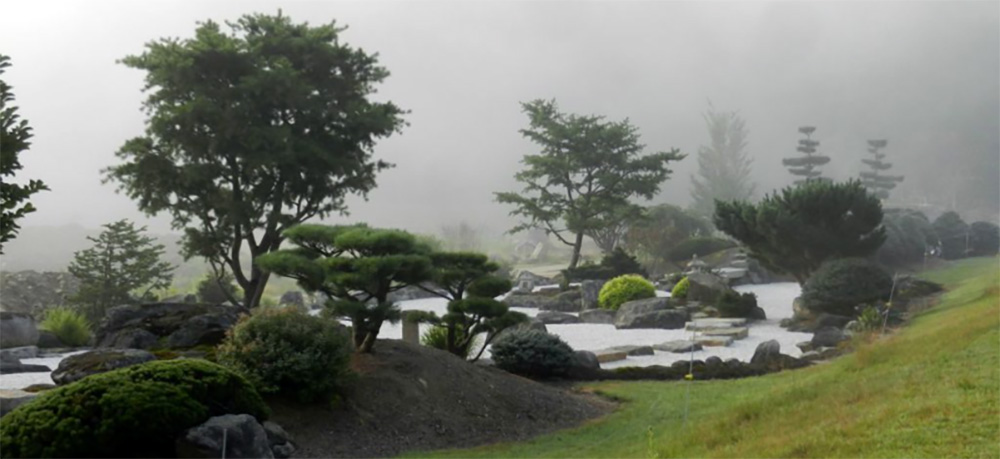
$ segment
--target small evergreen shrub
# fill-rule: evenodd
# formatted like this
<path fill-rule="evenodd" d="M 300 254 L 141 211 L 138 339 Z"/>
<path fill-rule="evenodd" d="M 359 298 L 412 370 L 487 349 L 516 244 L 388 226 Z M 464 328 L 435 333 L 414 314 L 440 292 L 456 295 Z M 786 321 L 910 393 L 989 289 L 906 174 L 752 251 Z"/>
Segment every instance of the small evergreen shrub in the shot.
<path fill-rule="evenodd" d="M 858 331 L 874 331 L 878 330 L 882 327 L 883 319 L 880 309 L 874 306 L 868 305 L 861 312 L 858 317 Z"/>
<path fill-rule="evenodd" d="M 246 377 L 263 394 L 282 393 L 306 402 L 332 398 L 348 373 L 351 347 L 346 330 L 335 321 L 327 318 L 315 317 L 294 308 L 264 310 L 240 320 L 218 349 L 217 358 L 219 362 Z"/>
<path fill-rule="evenodd" d="M 202 423 L 211 417 L 226 414 L 250 414 L 263 423 L 270 411 L 253 387 L 244 378 L 225 368 L 200 359 L 181 359 L 166 361 L 155 361 L 91 376 L 71 384 L 42 392 L 37 398 L 0 418 L 0 449 L 5 457 L 173 457 L 176 438 L 185 430 Z"/>
<path fill-rule="evenodd" d="M 574 353 L 571 347 L 557 336 L 539 330 L 515 329 L 505 333 L 492 344 L 492 358 L 497 367 L 512 373 L 533 378 L 542 378 L 565 375 L 571 367 Z"/>
<path fill-rule="evenodd" d="M 605 309 L 616 310 L 625 302 L 642 299 L 655 297 L 655 288 L 652 283 L 640 276 L 636 275 L 623 275 L 615 278 L 607 282 L 601 289 L 599 293 L 598 300 L 600 307 Z"/>
<path fill-rule="evenodd" d="M 614 250 L 611 254 L 604 256 L 599 264 L 585 263 L 575 268 L 563 270 L 562 273 L 568 281 L 597 280 L 605 280 L 628 274 L 636 274 L 644 277 L 648 275 L 647 271 L 645 270 L 635 257 L 630 255 L 619 247 Z"/>
<path fill-rule="evenodd" d="M 688 291 L 690 286 L 690 282 L 687 277 L 684 277 L 674 286 L 671 292 L 671 298 L 678 299 L 686 299 Z"/>
<path fill-rule="evenodd" d="M 79 347 L 88 345 L 91 338 L 91 332 L 90 325 L 85 316 L 80 312 L 64 307 L 58 307 L 47 310 L 39 328 L 51 332 L 64 344 L 71 347 Z"/>
<path fill-rule="evenodd" d="M 196 290 L 196 294 L 199 301 L 204 303 L 219 304 L 228 303 L 230 296 L 239 300 L 241 293 L 239 287 L 235 284 L 235 280 L 232 274 L 226 272 L 221 279 L 217 279 L 211 275 L 204 278 L 197 284 Z"/>
<path fill-rule="evenodd" d="M 758 305 L 756 295 L 752 293 L 740 293 L 733 291 L 725 291 L 718 299 L 715 306 L 722 317 L 733 318 L 749 318 Z"/>
<path fill-rule="evenodd" d="M 670 250 L 668 259 L 676 263 L 690 261 L 694 255 L 703 257 L 719 251 L 731 248 L 736 246 L 735 242 L 727 239 L 708 237 L 694 237 L 682 241 Z"/>
<path fill-rule="evenodd" d="M 856 306 L 888 300 L 892 286 L 892 278 L 877 265 L 867 260 L 858 258 L 828 260 L 815 271 L 803 286 L 801 298 L 805 307 L 816 312 L 823 312 L 845 316 L 856 316 Z"/>

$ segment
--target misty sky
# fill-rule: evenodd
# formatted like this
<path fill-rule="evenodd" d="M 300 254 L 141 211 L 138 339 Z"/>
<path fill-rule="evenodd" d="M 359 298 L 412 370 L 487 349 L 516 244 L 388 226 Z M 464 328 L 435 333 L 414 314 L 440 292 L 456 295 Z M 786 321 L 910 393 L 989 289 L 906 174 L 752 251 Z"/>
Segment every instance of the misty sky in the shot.
<path fill-rule="evenodd" d="M 165 217 L 145 222 L 132 202 L 101 181 L 100 169 L 115 163 L 114 153 L 125 140 L 142 133 L 142 72 L 116 63 L 117 59 L 142 52 L 144 43 L 164 36 L 190 37 L 198 21 L 234 19 L 245 13 L 282 11 L 298 22 L 348 24 L 343 41 L 380 55 L 380 61 L 391 73 L 377 95 L 411 111 L 405 131 L 379 143 L 375 155 L 398 166 L 380 175 L 369 201 L 350 200 L 350 220 L 434 233 L 444 224 L 462 221 L 504 229 L 511 225 L 507 208 L 494 202 L 492 192 L 519 189 L 512 177 L 523 155 L 537 150 L 517 132 L 527 124 L 518 102 L 554 97 L 564 111 L 632 119 L 650 152 L 676 147 L 691 156 L 680 162 L 655 203 L 687 204 L 697 148 L 708 141 L 702 116 L 710 99 L 718 110 L 738 110 L 746 120 L 757 188 L 766 192 L 792 182 L 779 158 L 793 155 L 800 125 L 815 125 L 821 153 L 833 157 L 824 174 L 839 179 L 858 175 L 867 139 L 886 138 L 894 173 L 907 175 L 896 199 L 941 198 L 954 190 L 960 202 L 971 185 L 988 190 L 975 202 L 995 209 L 1000 158 L 1000 3 L 996 2 L 652 2 L 415 2 L 5 1 L 0 5 L 0 53 L 11 55 L 13 65 L 4 76 L 35 135 L 19 178 L 42 178 L 52 189 L 33 198 L 38 211 L 23 220 L 22 226 L 77 223 L 90 228 L 123 217 L 135 218 L 162 232 L 169 226 Z"/>

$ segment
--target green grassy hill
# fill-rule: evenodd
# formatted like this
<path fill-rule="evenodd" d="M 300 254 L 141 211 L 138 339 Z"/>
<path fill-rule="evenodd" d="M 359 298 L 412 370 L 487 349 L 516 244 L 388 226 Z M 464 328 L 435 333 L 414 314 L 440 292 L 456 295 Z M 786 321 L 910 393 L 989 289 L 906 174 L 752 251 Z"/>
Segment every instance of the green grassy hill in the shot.
<path fill-rule="evenodd" d="M 910 325 L 891 336 L 867 342 L 858 339 L 858 351 L 830 363 L 799 370 L 740 380 L 693 382 L 618 382 L 590 385 L 583 387 L 623 400 L 621 408 L 612 415 L 581 427 L 517 444 L 504 444 L 465 450 L 434 452 L 435 456 L 462 457 L 1000 457 L 1000 276 L 996 257 L 967 260 L 926 274 L 926 278 L 945 284 L 949 290 L 938 305 L 915 318 Z M 690 389 L 688 423 L 684 423 L 684 405 Z"/>

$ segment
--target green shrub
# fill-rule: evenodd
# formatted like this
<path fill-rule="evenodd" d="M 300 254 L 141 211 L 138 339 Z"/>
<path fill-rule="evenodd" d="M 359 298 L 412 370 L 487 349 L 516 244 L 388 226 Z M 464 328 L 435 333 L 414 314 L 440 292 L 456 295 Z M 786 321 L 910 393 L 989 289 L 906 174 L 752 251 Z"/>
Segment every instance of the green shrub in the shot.
<path fill-rule="evenodd" d="M 613 252 L 603 257 L 599 265 L 585 263 L 575 268 L 563 270 L 562 273 L 568 281 L 595 280 L 605 280 L 628 274 L 636 274 L 644 277 L 649 274 L 636 259 L 620 248 L 615 248 Z"/>
<path fill-rule="evenodd" d="M 684 277 L 674 286 L 671 292 L 671 298 L 678 299 L 686 299 L 688 291 L 690 286 L 690 282 L 687 277 Z"/>
<path fill-rule="evenodd" d="M 801 296 L 804 306 L 813 311 L 848 316 L 856 315 L 855 307 L 864 304 L 887 300 L 892 288 L 892 278 L 884 271 L 872 262 L 858 258 L 835 259 L 826 262 L 808 279 L 803 287 Z"/>
<path fill-rule="evenodd" d="M 294 308 L 264 310 L 243 319 L 232 329 L 224 342 L 220 345 L 217 355 L 218 361 L 246 377 L 263 394 L 281 393 L 292 396 L 304 402 L 333 398 L 348 372 L 351 346 L 346 329 L 335 321 L 327 318 L 315 317 Z"/>
<path fill-rule="evenodd" d="M 442 326 L 433 326 L 421 336 L 421 343 L 425 346 L 432 347 L 440 350 L 447 351 L 447 335 L 448 331 L 446 327 Z M 473 349 L 480 349 L 479 339 L 474 337 L 471 341 L 469 346 L 458 349 L 457 355 L 462 358 L 468 359 Z"/>
<path fill-rule="evenodd" d="M 233 275 L 229 273 L 224 273 L 221 280 L 209 275 L 201 280 L 197 285 L 196 289 L 196 293 L 198 300 L 205 303 L 218 304 L 228 303 L 231 297 L 238 300 L 242 294 L 239 288 L 235 283 Z"/>
<path fill-rule="evenodd" d="M 492 348 L 492 358 L 497 367 L 512 373 L 535 378 L 542 378 L 563 375 L 567 373 L 572 364 L 574 352 L 570 346 L 556 336 L 539 330 L 518 329 L 507 332 L 494 342 Z"/>
<path fill-rule="evenodd" d="M 640 276 L 636 275 L 623 275 L 615 278 L 607 282 L 600 290 L 598 300 L 600 307 L 605 309 L 616 310 L 625 302 L 642 299 L 655 297 L 655 288 L 652 283 Z"/>
<path fill-rule="evenodd" d="M 12 411 L 0 419 L 0 447 L 5 457 L 173 457 L 176 437 L 185 430 L 202 423 L 211 417 L 226 414 L 250 414 L 262 422 L 268 415 L 268 408 L 249 382 L 230 370 L 200 359 L 182 359 L 167 361 L 156 361 L 91 376 L 71 384 L 43 392 L 34 400 Z"/>
<path fill-rule="evenodd" d="M 882 326 L 883 320 L 882 315 L 877 307 L 869 305 L 864 308 L 858 317 L 858 331 L 874 331 L 879 330 Z"/>
<path fill-rule="evenodd" d="M 715 305 L 717 309 L 722 317 L 737 318 L 749 318 L 758 306 L 756 295 L 752 293 L 739 293 L 731 290 L 727 290 L 718 298 Z"/>
<path fill-rule="evenodd" d="M 1000 227 L 993 223 L 982 221 L 971 223 L 969 230 L 970 255 L 975 256 L 992 256 L 997 255 L 1000 250 Z"/>
<path fill-rule="evenodd" d="M 91 331 L 89 323 L 83 314 L 77 311 L 64 307 L 58 307 L 47 310 L 39 328 L 51 332 L 64 344 L 71 347 L 76 347 L 85 346 L 89 344 L 91 337 Z"/>
<path fill-rule="evenodd" d="M 686 239 L 672 248 L 669 253 L 669 260 L 676 263 L 690 261 L 694 255 L 703 257 L 719 251 L 731 248 L 736 246 L 735 242 L 727 239 L 708 237 L 695 237 Z"/>
<path fill-rule="evenodd" d="M 883 224 L 886 231 L 886 240 L 876 253 L 876 258 L 882 265 L 895 267 L 920 262 L 924 259 L 927 248 L 938 245 L 936 234 L 930 222 L 924 214 L 918 211 L 906 209 L 893 209 L 884 211 Z"/>

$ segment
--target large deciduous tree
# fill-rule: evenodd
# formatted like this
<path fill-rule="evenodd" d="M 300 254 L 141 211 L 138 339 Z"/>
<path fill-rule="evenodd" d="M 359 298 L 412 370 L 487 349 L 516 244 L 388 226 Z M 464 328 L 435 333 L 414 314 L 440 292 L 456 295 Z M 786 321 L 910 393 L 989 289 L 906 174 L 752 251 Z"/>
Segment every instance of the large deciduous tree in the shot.
<path fill-rule="evenodd" d="M 129 220 L 121 220 L 104 225 L 105 230 L 96 237 L 87 237 L 95 244 L 91 248 L 76 252 L 68 269 L 80 282 L 80 289 L 69 301 L 78 305 L 92 323 L 100 322 L 109 308 L 131 302 L 153 300 L 152 291 L 170 287 L 174 267 L 160 259 L 164 253 L 164 246 L 156 243 L 152 237 L 145 235 L 146 227 L 137 228 Z"/>
<path fill-rule="evenodd" d="M 529 118 L 529 127 L 519 132 L 541 148 L 540 153 L 523 156 L 524 169 L 514 176 L 525 185 L 522 192 L 496 192 L 498 202 L 516 206 L 510 213 L 524 219 L 512 232 L 540 227 L 573 249 L 569 269 L 577 266 L 584 236 L 607 225 L 609 216 L 635 205 L 629 199 L 636 197 L 651 199 L 669 175 L 668 163 L 685 157 L 677 149 L 643 156 L 644 145 L 639 142 L 638 129 L 627 120 L 615 122 L 593 115 L 584 116 L 560 113 L 554 101 L 535 100 L 521 105 Z"/>
<path fill-rule="evenodd" d="M 698 176 L 692 176 L 692 209 L 703 217 L 710 218 L 714 211 L 714 201 L 746 200 L 753 196 L 756 186 L 750 179 L 750 168 L 753 160 L 748 157 L 746 150 L 748 133 L 745 127 L 745 121 L 735 112 L 717 112 L 711 105 L 709 111 L 703 115 L 709 132 L 710 145 L 700 147 L 698 151 Z"/>
<path fill-rule="evenodd" d="M 717 228 L 745 245 L 752 256 L 770 269 L 792 275 L 801 284 L 826 260 L 835 258 L 867 257 L 879 249 L 886 237 L 882 224 L 883 213 L 880 200 L 871 194 L 857 181 L 834 183 L 823 180 L 806 182 L 767 196 L 759 204 L 751 204 L 743 201 L 717 202 L 714 221 Z"/>
<path fill-rule="evenodd" d="M 284 249 L 260 256 L 258 262 L 260 267 L 276 274 L 296 279 L 307 292 L 320 292 L 330 298 L 326 305 L 334 316 L 350 318 L 353 329 L 353 342 L 358 352 L 371 352 L 383 322 L 397 322 L 401 317 L 399 307 L 387 298 L 389 293 L 409 285 L 415 285 L 431 279 L 430 249 L 411 234 L 399 230 L 377 229 L 364 226 L 332 226 L 305 224 L 287 229 L 283 234 L 298 247 L 291 249 Z"/>
<path fill-rule="evenodd" d="M 402 127 L 402 110 L 391 103 L 370 101 L 376 85 L 389 75 L 374 56 L 340 42 L 339 35 L 344 29 L 333 25 L 294 24 L 279 12 L 278 16 L 248 15 L 229 25 L 228 33 L 213 21 L 200 24 L 193 39 L 161 39 L 148 44 L 144 53 L 123 58 L 124 65 L 146 71 L 145 110 L 148 114 L 146 135 L 128 140 L 116 154 L 125 162 L 106 170 L 108 179 L 115 181 L 147 214 L 170 213 L 175 228 L 184 229 L 183 252 L 186 257 L 202 256 L 209 262 L 217 278 L 229 270 L 243 291 L 243 305 L 249 308 L 258 305 L 269 275 L 254 264 L 259 256 L 279 249 L 283 231 L 308 219 L 345 211 L 344 197 L 350 194 L 366 195 L 375 185 L 376 173 L 392 165 L 371 159 L 375 140 L 391 135 Z"/>
<path fill-rule="evenodd" d="M 30 147 L 31 129 L 26 120 L 20 118 L 17 106 L 13 106 L 14 97 L 11 86 L 0 78 L 0 254 L 4 243 L 16 237 L 19 227 L 17 220 L 36 209 L 27 201 L 31 195 L 43 190 L 49 190 L 41 180 L 30 180 L 25 184 L 10 183 L 17 170 L 23 169 L 18 156 Z M 10 64 L 8 56 L 0 55 L 0 76 Z"/>

